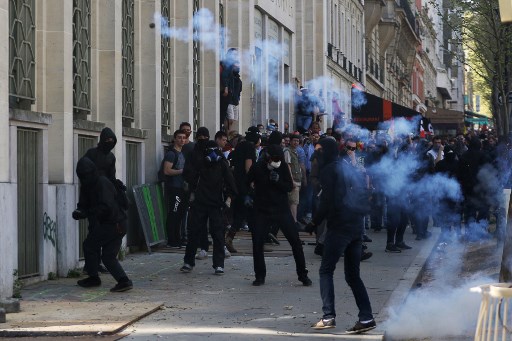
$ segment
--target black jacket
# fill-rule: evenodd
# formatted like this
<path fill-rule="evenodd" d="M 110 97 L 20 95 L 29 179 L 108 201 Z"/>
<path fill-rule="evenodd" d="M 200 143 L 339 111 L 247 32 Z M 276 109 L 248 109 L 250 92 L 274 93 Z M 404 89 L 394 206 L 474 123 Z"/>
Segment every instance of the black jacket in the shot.
<path fill-rule="evenodd" d="M 212 208 L 222 208 L 225 201 L 225 197 L 229 197 L 233 198 L 237 193 L 235 182 L 227 160 L 222 157 L 219 161 L 213 162 L 208 161 L 204 158 L 187 180 L 187 181 L 191 181 L 190 184 L 196 184 L 193 190 L 195 198 L 193 205 L 205 206 Z"/>
<path fill-rule="evenodd" d="M 126 220 L 126 215 L 120 207 L 116 198 L 117 192 L 115 186 L 105 176 L 99 175 L 95 165 L 89 158 L 83 156 L 77 164 L 76 171 L 81 183 L 81 191 L 80 200 L 76 207 L 88 217 L 90 228 L 97 228 L 103 225 L 115 225 Z"/>
<path fill-rule="evenodd" d="M 314 223 L 317 225 L 327 218 L 327 228 L 340 231 L 355 238 L 361 237 L 361 231 L 364 215 L 351 211 L 345 204 L 348 188 L 354 186 L 361 187 L 364 183 L 364 178 L 361 178 L 361 173 L 356 170 L 348 163 L 341 159 L 329 163 L 321 170 L 320 177 L 320 182 L 322 190 L 320 198 L 320 202 L 318 210 L 313 219 Z"/>
<path fill-rule="evenodd" d="M 293 183 L 288 166 L 284 161 L 282 161 L 280 167 L 275 170 L 279 175 L 279 180 L 273 183 L 270 179 L 270 171 L 265 160 L 260 160 L 251 167 L 247 176 L 247 185 L 254 183 L 254 207 L 260 212 L 270 214 L 278 214 L 289 211 L 288 194 L 293 188 Z"/>

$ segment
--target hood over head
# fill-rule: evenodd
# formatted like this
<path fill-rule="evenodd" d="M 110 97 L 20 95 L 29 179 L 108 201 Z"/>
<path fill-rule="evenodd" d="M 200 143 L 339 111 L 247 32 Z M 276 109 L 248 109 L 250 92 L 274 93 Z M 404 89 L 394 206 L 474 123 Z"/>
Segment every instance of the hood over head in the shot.
<path fill-rule="evenodd" d="M 271 145 L 279 145 L 281 144 L 283 139 L 283 135 L 281 132 L 277 131 L 273 131 L 270 135 L 268 139 L 268 144 Z"/>
<path fill-rule="evenodd" d="M 76 168 L 76 173 L 82 185 L 87 187 L 93 185 L 97 182 L 99 177 L 98 173 L 97 168 L 93 161 L 86 157 L 82 157 L 78 162 Z"/>
<path fill-rule="evenodd" d="M 98 144 L 99 149 L 104 153 L 107 154 L 114 148 L 117 142 L 117 139 L 115 134 L 110 128 L 106 127 L 101 131 L 100 138 L 100 140 Z"/>
<path fill-rule="evenodd" d="M 336 141 L 330 138 L 324 138 L 319 141 L 320 146 L 321 144 L 322 150 L 321 154 L 322 156 L 322 166 L 324 166 L 338 159 L 339 154 L 338 149 L 338 145 Z"/>

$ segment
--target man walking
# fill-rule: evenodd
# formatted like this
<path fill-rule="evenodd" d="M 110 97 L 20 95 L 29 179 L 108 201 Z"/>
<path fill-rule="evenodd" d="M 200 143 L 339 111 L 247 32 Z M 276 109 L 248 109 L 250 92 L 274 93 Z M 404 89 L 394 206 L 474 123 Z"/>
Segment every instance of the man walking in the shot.
<path fill-rule="evenodd" d="M 351 172 L 349 163 L 338 158 L 338 147 L 335 141 L 323 138 L 320 142 L 324 166 L 321 170 L 320 179 L 322 190 L 320 205 L 311 223 L 307 225 L 306 230 L 311 233 L 323 219 L 327 219 L 327 229 L 322 260 L 319 271 L 320 277 L 320 291 L 323 304 L 323 318 L 311 327 L 317 329 L 335 328 L 336 324 L 335 298 L 333 276 L 336 265 L 341 256 L 344 255 L 344 264 L 345 278 L 352 291 L 359 309 L 359 319 L 353 327 L 347 330 L 347 333 L 354 334 L 365 332 L 376 327 L 369 298 L 365 287 L 360 277 L 360 264 L 362 252 L 362 245 L 361 224 L 364 214 L 357 211 L 357 206 L 365 203 L 354 200 L 357 195 L 349 191 L 356 191 L 364 181 L 360 172 Z"/>
<path fill-rule="evenodd" d="M 231 199 L 236 193 L 236 189 L 233 176 L 229 168 L 229 165 L 214 141 L 207 141 L 204 152 L 202 162 L 196 165 L 195 172 L 188 175 L 187 179 L 190 185 L 190 189 L 195 199 L 191 200 L 190 213 L 190 224 L 189 237 L 184 258 L 184 263 L 180 270 L 183 272 L 191 272 L 195 264 L 195 254 L 200 238 L 201 231 L 208 225 L 213 242 L 213 266 L 215 275 L 220 275 L 224 274 L 224 261 L 225 257 L 224 244 L 224 228 L 222 212 L 224 205 L 229 205 Z"/>
<path fill-rule="evenodd" d="M 258 161 L 250 170 L 247 176 L 247 184 L 254 184 L 254 222 L 252 231 L 253 254 L 255 278 L 252 285 L 257 286 L 265 284 L 266 270 L 263 247 L 269 232 L 269 226 L 278 225 L 292 248 L 298 279 L 305 286 L 313 285 L 308 276 L 303 249 L 297 230 L 287 202 L 287 195 L 292 189 L 293 185 L 288 166 L 284 162 L 284 153 L 279 145 L 269 145 L 266 149 L 267 155 L 266 159 Z M 245 200 L 248 204 L 251 200 Z"/>
<path fill-rule="evenodd" d="M 85 260 L 88 265 L 88 277 L 77 282 L 79 286 L 86 288 L 100 286 L 101 282 L 98 272 L 100 254 L 99 250 L 102 249 L 101 258 L 108 270 L 118 283 L 109 291 L 118 292 L 130 290 L 133 286 L 116 257 L 121 247 L 122 239 L 126 232 L 126 215 L 120 206 L 117 199 L 117 192 L 113 184 L 104 175 L 99 176 L 95 163 L 86 157 L 82 157 L 77 164 L 76 173 L 80 181 L 82 194 L 76 210 L 72 214 L 73 219 L 77 220 L 87 218 L 89 223 L 89 231 L 86 239 L 83 244 Z"/>

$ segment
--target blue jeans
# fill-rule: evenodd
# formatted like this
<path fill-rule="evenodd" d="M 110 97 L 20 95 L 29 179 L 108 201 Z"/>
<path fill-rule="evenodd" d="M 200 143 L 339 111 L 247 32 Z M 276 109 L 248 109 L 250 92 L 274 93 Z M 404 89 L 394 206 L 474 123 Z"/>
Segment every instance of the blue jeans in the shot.
<path fill-rule="evenodd" d="M 302 133 L 306 132 L 309 128 L 312 122 L 313 117 L 311 116 L 300 115 L 296 115 L 296 129 L 301 133 Z"/>
<path fill-rule="evenodd" d="M 335 298 L 333 276 L 336 265 L 343 252 L 344 254 L 344 265 L 345 279 L 352 291 L 359 310 L 359 320 L 364 321 L 373 319 L 372 310 L 368 295 L 365 287 L 360 277 L 360 265 L 362 250 L 362 244 L 360 235 L 352 236 L 344 232 L 328 229 L 324 243 L 324 248 L 323 255 L 319 271 L 320 279 L 320 289 L 323 305 L 322 309 L 324 319 L 336 317 L 335 306 Z"/>

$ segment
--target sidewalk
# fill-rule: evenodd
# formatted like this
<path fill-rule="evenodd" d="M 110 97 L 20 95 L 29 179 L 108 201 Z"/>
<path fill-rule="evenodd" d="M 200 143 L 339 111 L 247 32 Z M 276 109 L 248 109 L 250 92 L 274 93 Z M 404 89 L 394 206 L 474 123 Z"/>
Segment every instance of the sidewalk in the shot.
<path fill-rule="evenodd" d="M 311 329 L 310 325 L 322 317 L 318 270 L 321 258 L 313 253 L 314 246 L 307 243 L 314 239 L 303 233 L 300 237 L 307 242 L 304 249 L 313 287 L 303 287 L 296 277 L 294 261 L 288 243 L 280 236 L 281 245 L 268 247 L 276 251 L 266 253 L 267 272 L 266 285 L 254 288 L 251 283 L 254 278 L 251 255 L 234 256 L 226 260 L 224 276 L 214 276 L 210 259 L 198 260 L 192 273 L 186 274 L 179 272 L 183 257 L 182 253 L 156 252 L 149 254 L 132 254 L 122 263 L 135 286 L 133 290 L 125 293 L 111 293 L 107 290 L 115 284 L 110 275 L 102 275 L 103 286 L 92 289 L 82 289 L 76 285 L 76 279 L 61 279 L 41 283 L 25 288 L 22 292 L 21 313 L 7 315 L 7 324 L 0 324 L 0 336 L 13 335 L 30 326 L 30 335 L 43 335 L 49 332 L 42 327 L 51 324 L 59 326 L 58 330 L 52 330 L 51 335 L 78 335 L 79 330 L 87 330 L 91 334 L 99 332 L 105 334 L 117 332 L 128 326 L 122 334 L 130 334 L 122 340 L 149 340 L 153 339 L 196 340 L 206 337 L 211 341 L 224 340 L 279 340 L 292 337 L 307 340 L 383 340 L 384 331 L 380 327 L 387 317 L 387 307 L 396 307 L 402 304 L 435 244 L 438 229 L 433 230 L 433 235 L 429 240 L 416 241 L 408 228 L 405 241 L 414 248 L 398 254 L 385 253 L 386 230 L 376 233 L 370 230 L 369 235 L 373 242 L 367 244 L 374 257 L 361 263 L 361 273 L 369 294 L 378 327 L 368 334 L 357 336 L 344 335 L 344 331 L 357 321 L 357 308 L 351 292 L 344 280 L 342 260 L 335 274 L 337 320 L 337 328 L 318 332 Z M 241 233 L 235 240 L 235 246 L 243 250 L 250 250 L 250 235 Z M 23 324 L 22 314 L 30 315 L 39 323 Z M 25 309 L 37 303 L 42 308 L 35 313 Z M 95 304 L 80 315 L 76 313 L 87 304 Z M 105 327 L 106 318 L 114 320 L 110 329 Z M 75 314 L 73 324 L 67 320 L 71 313 Z"/>

